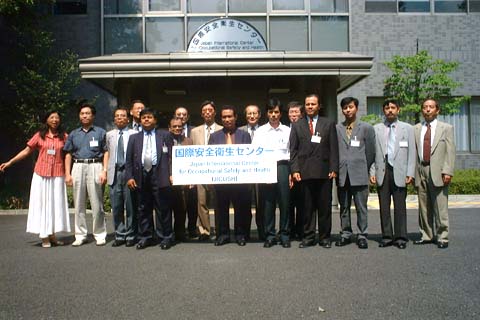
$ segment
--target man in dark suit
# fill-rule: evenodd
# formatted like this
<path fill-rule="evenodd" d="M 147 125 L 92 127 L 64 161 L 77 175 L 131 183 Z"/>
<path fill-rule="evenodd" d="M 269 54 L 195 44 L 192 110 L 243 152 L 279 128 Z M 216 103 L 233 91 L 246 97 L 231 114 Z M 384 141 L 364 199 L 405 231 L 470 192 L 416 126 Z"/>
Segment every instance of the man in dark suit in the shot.
<path fill-rule="evenodd" d="M 356 116 L 358 111 L 358 99 L 351 97 L 346 97 L 341 100 L 340 105 L 345 118 L 344 122 L 337 124 L 337 131 L 339 150 L 339 173 L 337 181 L 338 191 L 338 198 L 340 206 L 341 232 L 341 239 L 334 244 L 337 246 L 344 246 L 350 243 L 352 237 L 351 214 L 350 210 L 352 198 L 353 198 L 357 215 L 357 226 L 359 232 L 357 238 L 357 246 L 361 249 L 368 249 L 367 237 L 368 219 L 368 211 L 367 206 L 369 190 L 369 169 L 374 161 L 375 155 L 375 133 L 373 127 L 369 124 L 359 120 Z"/>
<path fill-rule="evenodd" d="M 220 246 L 230 242 L 229 211 L 230 203 L 232 203 L 234 208 L 234 233 L 238 245 L 244 246 L 249 237 L 249 233 L 252 215 L 251 214 L 251 194 L 248 184 L 226 184 L 222 185 L 215 185 L 216 195 L 216 209 L 219 219 L 219 230 L 217 238 L 215 242 L 215 246 Z M 220 144 L 251 144 L 251 137 L 247 132 L 240 130 L 236 127 L 237 114 L 233 106 L 224 106 L 221 111 L 221 116 L 223 129 L 210 135 L 209 145 Z"/>
<path fill-rule="evenodd" d="M 290 136 L 290 148 L 291 170 L 294 181 L 301 183 L 304 207 L 304 238 L 298 247 L 303 248 L 315 245 L 316 216 L 315 212 L 317 209 L 318 219 L 319 245 L 325 248 L 331 248 L 330 235 L 331 231 L 332 197 L 332 179 L 336 178 L 339 166 L 338 144 L 335 123 L 330 119 L 323 117 L 319 117 L 320 106 L 318 94 L 309 94 L 305 100 L 305 118 L 293 124 Z"/>
<path fill-rule="evenodd" d="M 161 242 L 160 246 L 164 251 L 172 246 L 172 217 L 170 204 L 171 200 L 171 153 L 173 141 L 170 133 L 163 130 L 155 129 L 157 120 L 153 110 L 145 109 L 140 112 L 140 118 L 142 126 L 142 132 L 131 136 L 128 142 L 126 158 L 126 174 L 127 184 L 130 189 L 135 191 L 138 201 L 138 239 L 137 249 L 144 249 L 153 244 L 154 231 Z M 155 225 L 153 219 L 153 209 L 155 209 Z"/>
<path fill-rule="evenodd" d="M 142 127 L 140 121 L 140 113 L 144 108 L 145 110 L 145 106 L 142 100 L 133 100 L 131 103 L 130 111 L 130 115 L 132 118 L 131 128 L 138 132 L 142 130 Z"/>

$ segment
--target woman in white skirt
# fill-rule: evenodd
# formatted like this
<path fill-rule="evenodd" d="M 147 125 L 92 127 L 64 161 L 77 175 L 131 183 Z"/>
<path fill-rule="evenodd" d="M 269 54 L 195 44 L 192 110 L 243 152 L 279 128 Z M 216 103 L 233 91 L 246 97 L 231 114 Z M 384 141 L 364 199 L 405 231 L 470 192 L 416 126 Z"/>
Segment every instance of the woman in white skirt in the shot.
<path fill-rule="evenodd" d="M 67 136 L 61 125 L 61 118 L 59 112 L 51 111 L 44 117 L 43 126 L 27 143 L 26 148 L 21 151 L 15 156 L 7 162 L 0 164 L 0 170 L 2 172 L 13 164 L 28 157 L 34 150 L 38 150 L 38 157 L 33 174 L 30 193 L 29 208 L 26 232 L 38 234 L 42 241 L 42 247 L 47 248 L 64 244 L 55 238 L 55 232 L 70 232 L 70 224 L 69 220 L 67 196 L 64 176 L 65 172 L 63 149 Z"/>

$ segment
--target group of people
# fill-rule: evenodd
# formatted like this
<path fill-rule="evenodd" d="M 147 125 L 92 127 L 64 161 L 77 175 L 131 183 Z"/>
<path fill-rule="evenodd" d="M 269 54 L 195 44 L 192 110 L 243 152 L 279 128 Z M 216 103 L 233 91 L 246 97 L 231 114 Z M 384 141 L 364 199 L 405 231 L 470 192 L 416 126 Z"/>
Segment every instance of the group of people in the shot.
<path fill-rule="evenodd" d="M 189 122 L 189 111 L 184 107 L 176 108 L 167 130 L 158 129 L 156 113 L 139 100 L 132 101 L 131 109 L 119 108 L 114 111 L 114 129 L 108 132 L 93 124 L 96 111 L 94 105 L 84 104 L 79 109 L 80 126 L 67 135 L 62 128 L 59 112 L 50 112 L 44 120 L 44 127 L 32 137 L 25 148 L 10 160 L 0 165 L 0 172 L 38 149 L 39 153 L 32 181 L 27 227 L 27 232 L 39 234 L 44 248 L 64 244 L 55 237 L 56 232 L 70 232 L 66 186 L 73 186 L 75 218 L 75 239 L 72 246 L 80 246 L 87 242 L 86 201 L 88 196 L 92 211 L 93 235 L 98 246 L 105 245 L 107 235 L 103 205 L 104 184 L 108 183 L 115 233 L 114 247 L 124 246 L 143 249 L 158 243 L 163 250 L 169 249 L 175 242 L 196 239 L 203 241 L 213 239 L 217 247 L 231 242 L 229 213 L 231 204 L 234 212 L 234 240 L 242 247 L 249 241 L 253 204 L 259 238 L 267 249 L 278 244 L 288 249 L 293 239 L 300 241 L 299 248 L 306 248 L 318 244 L 325 248 L 331 248 L 332 203 L 332 187 L 335 180 L 340 208 L 341 235 L 334 245 L 340 247 L 352 243 L 354 238 L 350 210 L 353 197 L 357 215 L 356 245 L 361 249 L 368 248 L 368 214 L 367 203 L 370 183 L 377 186 L 380 208 L 382 235 L 379 247 L 395 246 L 405 250 L 407 242 L 406 205 L 407 185 L 414 183 L 418 192 L 420 239 L 413 244 L 435 243 L 440 248 L 448 248 L 448 186 L 453 176 L 455 149 L 453 127 L 436 119 L 441 109 L 437 101 L 428 98 L 421 106 L 424 121 L 413 126 L 399 120 L 400 106 L 395 100 L 386 100 L 383 105 L 384 121 L 373 126 L 357 118 L 359 103 L 356 98 L 346 97 L 339 103 L 345 120 L 339 123 L 320 115 L 321 101 L 317 94 L 309 94 L 303 104 L 291 101 L 285 111 L 279 99 L 271 98 L 266 105 L 266 124 L 259 125 L 262 113 L 259 105 L 246 105 L 245 110 L 246 126 L 237 127 L 238 114 L 235 107 L 226 105 L 220 109 L 221 124 L 216 122 L 216 107 L 214 101 L 204 101 L 200 107 L 203 124 L 192 128 Z M 272 148 L 277 167 L 277 183 L 172 186 L 172 147 L 179 145 L 251 144 Z M 282 114 L 286 111 L 290 125 L 281 124 Z M 210 225 L 210 207 L 214 207 L 214 228 Z M 392 227 L 390 208 L 392 198 L 394 206 Z M 279 221 L 276 229 L 276 211 L 278 205 Z"/>

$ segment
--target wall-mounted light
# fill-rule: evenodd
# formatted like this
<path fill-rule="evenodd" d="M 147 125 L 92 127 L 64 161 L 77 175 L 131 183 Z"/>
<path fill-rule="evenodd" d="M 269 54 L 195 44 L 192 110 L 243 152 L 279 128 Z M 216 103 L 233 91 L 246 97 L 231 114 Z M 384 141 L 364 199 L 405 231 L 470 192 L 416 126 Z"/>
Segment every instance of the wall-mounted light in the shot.
<path fill-rule="evenodd" d="M 179 90 L 169 89 L 165 89 L 164 92 L 167 95 L 186 95 L 186 90 Z"/>
<path fill-rule="evenodd" d="M 269 94 L 285 94 L 290 92 L 290 89 L 288 88 L 270 88 L 268 91 Z"/>

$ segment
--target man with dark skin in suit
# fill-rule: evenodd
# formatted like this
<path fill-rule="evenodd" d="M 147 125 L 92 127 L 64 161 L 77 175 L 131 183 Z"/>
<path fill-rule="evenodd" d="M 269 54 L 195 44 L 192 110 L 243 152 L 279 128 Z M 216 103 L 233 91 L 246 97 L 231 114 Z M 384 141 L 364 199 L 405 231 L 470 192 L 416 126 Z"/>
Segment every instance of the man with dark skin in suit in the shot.
<path fill-rule="evenodd" d="M 299 247 L 304 248 L 315 245 L 315 234 L 318 214 L 319 245 L 325 248 L 331 248 L 330 236 L 331 232 L 332 196 L 332 179 L 336 178 L 339 169 L 339 160 L 337 134 L 334 121 L 324 117 L 319 117 L 320 106 L 319 95 L 311 94 L 305 98 L 305 117 L 293 124 L 290 136 L 290 152 L 291 170 L 293 179 L 301 184 L 304 210 L 304 235 Z"/>

